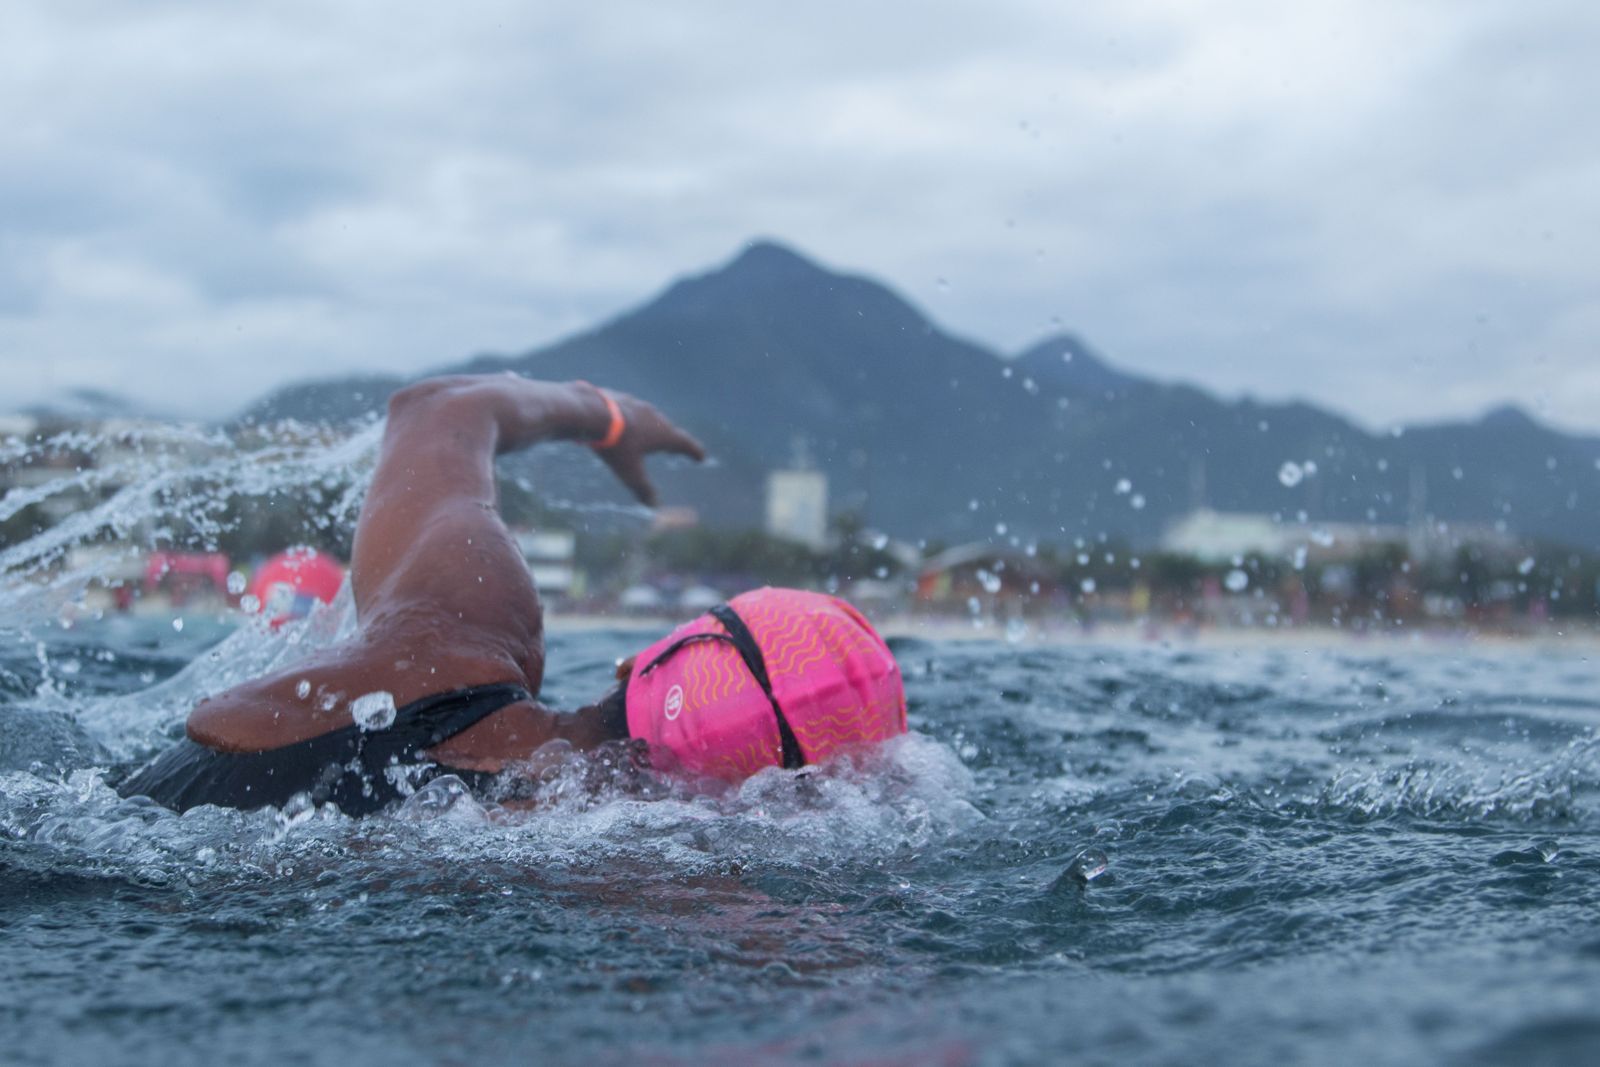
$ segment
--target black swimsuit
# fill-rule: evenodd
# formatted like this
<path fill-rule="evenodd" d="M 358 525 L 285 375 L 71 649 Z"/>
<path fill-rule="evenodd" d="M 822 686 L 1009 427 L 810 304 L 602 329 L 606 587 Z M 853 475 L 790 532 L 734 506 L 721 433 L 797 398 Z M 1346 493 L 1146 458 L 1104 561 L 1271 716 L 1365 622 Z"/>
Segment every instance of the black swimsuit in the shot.
<path fill-rule="evenodd" d="M 400 708 L 390 727 L 369 731 L 352 724 L 305 740 L 259 752 L 239 753 L 220 752 L 185 738 L 122 783 L 120 791 L 124 796 L 143 795 L 180 812 L 206 803 L 244 809 L 283 805 L 294 795 L 307 792 L 316 804 L 333 802 L 348 816 L 371 813 L 406 795 L 402 780 L 414 787 L 439 774 L 457 773 L 481 783 L 491 776 L 458 771 L 432 763 L 423 753 L 505 707 L 532 698 L 526 687 L 514 684 L 490 684 L 426 697 Z"/>

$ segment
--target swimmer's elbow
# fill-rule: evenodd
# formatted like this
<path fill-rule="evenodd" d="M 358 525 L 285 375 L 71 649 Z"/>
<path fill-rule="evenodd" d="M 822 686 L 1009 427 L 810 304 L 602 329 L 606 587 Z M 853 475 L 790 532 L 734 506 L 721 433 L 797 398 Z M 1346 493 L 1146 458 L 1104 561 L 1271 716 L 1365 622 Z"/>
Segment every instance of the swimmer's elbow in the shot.
<path fill-rule="evenodd" d="M 219 714 L 221 710 L 214 699 L 209 699 L 202 702 L 190 711 L 185 726 L 186 736 L 192 741 L 210 748 L 225 749 L 233 747 L 227 743 L 230 739 L 228 729 L 227 716 Z"/>
<path fill-rule="evenodd" d="M 501 384 L 483 376 L 456 375 L 432 378 L 411 384 L 391 395 L 388 405 L 389 424 L 391 429 L 408 424 L 431 425 L 442 422 L 456 428 L 472 424 L 496 413 L 501 407 Z"/>
<path fill-rule="evenodd" d="M 455 383 L 453 379 L 445 378 L 432 378 L 417 382 L 401 388 L 390 396 L 387 407 L 389 416 L 391 420 L 420 409 L 430 407 L 455 390 Z"/>
<path fill-rule="evenodd" d="M 229 752 L 248 752 L 271 746 L 272 741 L 269 735 L 276 722 L 264 722 L 255 701 L 241 700 L 235 691 L 206 699 L 192 709 L 186 721 L 185 733 L 190 740 L 207 748 Z"/>

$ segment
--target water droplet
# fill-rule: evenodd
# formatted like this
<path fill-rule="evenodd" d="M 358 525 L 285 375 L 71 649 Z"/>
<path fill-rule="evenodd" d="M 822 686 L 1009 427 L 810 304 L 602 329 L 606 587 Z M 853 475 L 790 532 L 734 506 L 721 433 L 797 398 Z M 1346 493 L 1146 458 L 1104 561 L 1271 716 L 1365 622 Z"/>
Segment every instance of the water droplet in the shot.
<path fill-rule="evenodd" d="M 1525 849 L 1512 849 L 1499 852 L 1490 859 L 1491 866 L 1500 867 L 1546 864 L 1552 863 L 1560 856 L 1560 848 L 1556 841 L 1549 839 L 1541 839 Z"/>
<path fill-rule="evenodd" d="M 227 575 L 226 587 L 230 595 L 237 596 L 243 594 L 248 584 L 245 575 L 239 571 L 232 571 Z"/>
<path fill-rule="evenodd" d="M 1136 510 L 1142 510 L 1146 505 L 1146 498 L 1141 494 L 1133 494 L 1129 502 L 1131 507 Z"/>
<path fill-rule="evenodd" d="M 1025 621 L 1019 618 L 1013 618 L 1007 621 L 1005 629 L 1005 639 L 1012 644 L 1019 644 L 1027 638 L 1029 630 L 1028 625 Z"/>
<path fill-rule="evenodd" d="M 1072 860 L 1057 880 L 1055 886 L 1070 884 L 1083 887 L 1105 874 L 1109 866 L 1108 857 L 1102 849 L 1090 848 L 1082 851 Z"/>
<path fill-rule="evenodd" d="M 1278 473 L 1278 480 L 1286 487 L 1294 487 L 1302 481 L 1304 476 L 1304 469 L 1298 464 L 1290 461 L 1282 464 Z"/>
<path fill-rule="evenodd" d="M 1452 476 L 1455 480 L 1459 481 L 1464 478 L 1464 470 L 1458 466 L 1452 469 Z"/>
<path fill-rule="evenodd" d="M 305 822 L 314 816 L 316 808 L 308 792 L 299 792 L 289 798 L 278 813 L 275 820 L 281 832 Z"/>
<path fill-rule="evenodd" d="M 357 726 L 364 731 L 380 730 L 388 728 L 395 720 L 397 710 L 393 695 L 386 691 L 376 691 L 356 698 L 350 705 L 350 712 Z"/>
<path fill-rule="evenodd" d="M 181 632 L 184 628 L 184 622 L 183 618 L 179 617 L 173 619 L 171 624 L 174 631 Z"/>
<path fill-rule="evenodd" d="M 1536 562 L 1533 556 L 1526 557 L 1519 565 L 1518 570 L 1519 574 L 1526 576 L 1534 570 Z"/>
<path fill-rule="evenodd" d="M 309 681 L 305 679 L 301 679 L 297 684 L 295 691 L 297 698 L 301 700 L 305 700 L 309 697 L 311 690 L 311 686 Z"/>
<path fill-rule="evenodd" d="M 873 549 L 880 551 L 886 548 L 889 542 L 889 537 L 885 534 L 880 533 L 873 536 L 870 542 Z"/>
<path fill-rule="evenodd" d="M 1115 493 L 1119 495 L 1125 495 L 1131 492 L 1132 488 L 1132 483 L 1128 478 L 1123 478 L 1118 480 L 1115 486 Z"/>
<path fill-rule="evenodd" d="M 1304 571 L 1306 564 L 1308 551 L 1306 546 L 1300 545 L 1295 548 L 1293 555 L 1293 566 L 1296 571 Z"/>
<path fill-rule="evenodd" d="M 1094 578 L 1083 578 L 1080 583 L 1080 589 L 1085 594 L 1091 594 L 1095 592 L 1097 586 Z"/>
<path fill-rule="evenodd" d="M 1249 576 L 1241 569 L 1233 569 L 1226 576 L 1224 582 L 1226 588 L 1231 592 L 1237 593 L 1245 590 L 1249 584 Z"/>
<path fill-rule="evenodd" d="M 246 595 L 241 598 L 240 603 L 240 609 L 247 614 L 254 614 L 260 611 L 261 604 L 259 598 L 252 595 Z"/>
<path fill-rule="evenodd" d="M 487 820 L 486 812 L 474 799 L 465 783 L 457 775 L 443 775 L 434 779 L 406 799 L 396 814 L 399 819 L 414 822 L 448 819 L 453 822 L 481 823 Z"/>

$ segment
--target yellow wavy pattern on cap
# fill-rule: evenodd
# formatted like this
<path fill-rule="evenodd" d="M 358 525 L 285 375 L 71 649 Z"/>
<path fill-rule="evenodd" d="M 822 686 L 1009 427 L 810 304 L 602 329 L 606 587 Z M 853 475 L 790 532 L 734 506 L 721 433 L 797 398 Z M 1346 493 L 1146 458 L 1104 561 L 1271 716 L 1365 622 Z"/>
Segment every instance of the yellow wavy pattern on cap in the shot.
<path fill-rule="evenodd" d="M 781 600 L 756 593 L 738 599 L 737 609 L 759 641 L 776 688 L 779 678 L 804 671 L 822 661 L 842 665 L 857 655 L 877 660 L 888 654 L 853 618 L 822 600 L 816 610 L 797 611 Z M 847 744 L 883 740 L 899 732 L 902 703 L 891 696 L 863 704 L 858 695 L 846 687 L 833 698 L 839 702 L 833 706 L 786 709 L 791 727 L 809 759 L 819 762 Z"/>
<path fill-rule="evenodd" d="M 770 678 L 803 672 L 809 667 L 828 659 L 828 650 L 821 639 L 819 622 L 826 617 L 820 613 L 787 610 L 763 600 L 755 600 L 749 604 L 741 604 L 737 609 L 760 644 Z"/>
<path fill-rule="evenodd" d="M 700 641 L 684 647 L 680 654 L 685 657 L 681 676 L 685 694 L 685 711 L 704 708 L 735 694 L 747 687 L 758 688 L 736 651 L 724 643 L 715 641 Z"/>

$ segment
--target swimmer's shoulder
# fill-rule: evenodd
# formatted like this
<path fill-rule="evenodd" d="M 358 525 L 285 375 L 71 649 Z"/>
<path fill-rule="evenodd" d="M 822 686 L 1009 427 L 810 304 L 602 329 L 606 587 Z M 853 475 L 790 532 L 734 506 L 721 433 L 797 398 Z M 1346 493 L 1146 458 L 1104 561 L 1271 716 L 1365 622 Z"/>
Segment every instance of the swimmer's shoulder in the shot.
<path fill-rule="evenodd" d="M 388 693 L 398 708 L 445 693 L 498 684 L 520 686 L 532 692 L 537 682 L 508 657 L 483 650 L 461 649 L 425 653 L 422 649 L 364 648 L 334 650 L 300 665 L 243 684 L 200 702 L 189 714 L 185 730 L 190 740 L 216 751 L 238 753 L 259 752 L 313 738 L 354 724 L 351 703 L 366 694 Z"/>

